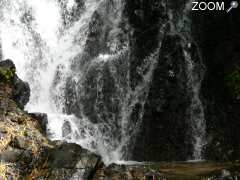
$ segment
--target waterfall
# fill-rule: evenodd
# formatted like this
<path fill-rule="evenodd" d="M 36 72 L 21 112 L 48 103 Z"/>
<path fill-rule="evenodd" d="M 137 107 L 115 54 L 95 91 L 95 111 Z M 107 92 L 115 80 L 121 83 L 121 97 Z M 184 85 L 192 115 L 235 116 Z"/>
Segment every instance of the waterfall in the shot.
<path fill-rule="evenodd" d="M 141 121 L 133 123 L 129 121 L 134 105 L 139 101 L 147 88 L 153 68 L 154 64 L 149 57 L 146 61 L 144 71 L 149 71 L 144 77 L 144 82 L 133 92 L 129 86 L 128 41 L 121 29 L 123 4 L 122 0 L 114 0 L 110 2 L 103 0 L 88 0 L 82 1 L 66 0 L 62 1 L 54 0 L 43 0 L 39 2 L 36 0 L 18 0 L 8 1 L 1 0 L 0 8 L 1 12 L 0 32 L 2 43 L 3 58 L 13 60 L 17 68 L 17 73 L 20 78 L 28 82 L 30 86 L 31 92 L 30 100 L 25 109 L 30 112 L 40 112 L 47 113 L 48 117 L 48 135 L 53 140 L 65 140 L 69 142 L 77 143 L 86 148 L 101 155 L 105 163 L 120 162 L 125 159 L 126 149 L 128 142 L 137 129 L 136 126 Z M 102 48 L 102 52 L 94 53 L 103 44 L 107 44 Z M 105 38 L 105 30 L 109 34 L 107 41 Z M 91 40 L 97 36 L 97 38 L 92 45 Z M 98 31 L 104 31 L 97 35 Z M 100 43 L 95 47 L 99 39 Z M 93 38 L 90 33 L 94 34 Z"/>
<path fill-rule="evenodd" d="M 30 112 L 42 112 L 48 114 L 48 135 L 53 140 L 64 140 L 77 143 L 84 147 L 101 155 L 105 163 L 118 162 L 126 159 L 128 148 L 131 142 L 131 138 L 136 135 L 144 114 L 144 106 L 149 92 L 149 88 L 158 59 L 160 47 L 143 60 L 142 66 L 137 69 L 138 73 L 143 79 L 133 90 L 130 86 L 129 63 L 129 38 L 126 32 L 130 32 L 128 22 L 123 15 L 124 0 L 118 0 L 40 0 L 0 0 L 0 36 L 3 59 L 12 59 L 16 65 L 18 76 L 29 83 L 31 91 L 30 100 L 25 109 Z M 191 57 L 188 50 L 185 51 L 186 69 L 189 75 L 188 80 L 189 93 L 193 96 L 189 111 L 192 131 L 194 151 L 193 159 L 201 159 L 205 133 L 205 126 L 203 109 L 199 95 L 201 84 L 201 79 L 196 71 L 197 65 Z M 189 30 L 184 29 L 181 24 L 184 20 L 180 18 L 176 28 L 171 23 L 175 22 L 169 9 L 169 22 L 171 26 L 170 33 L 184 35 L 182 29 L 189 34 Z M 139 108 L 136 120 L 131 119 L 134 109 Z M 188 42 L 188 35 L 183 45 L 184 47 Z M 165 31 L 165 27 L 158 31 Z"/>
<path fill-rule="evenodd" d="M 85 47 L 89 31 L 89 24 L 95 11 L 102 6 L 106 2 L 103 0 L 86 0 L 83 4 L 79 5 L 73 0 L 57 1 L 59 0 L 42 0 L 41 2 L 36 0 L 12 0 L 14 1 L 0 0 L 0 30 L 2 45 L 3 58 L 13 60 L 17 68 L 17 74 L 21 78 L 29 83 L 31 90 L 30 102 L 26 105 L 25 109 L 30 112 L 43 112 L 48 114 L 48 122 L 49 136 L 53 139 L 64 139 L 69 141 L 78 143 L 84 147 L 99 153 L 108 160 L 115 161 L 121 158 L 120 152 L 114 152 L 110 155 L 106 149 L 109 147 L 104 143 L 104 139 L 108 136 L 103 134 L 99 131 L 101 124 L 94 124 L 84 115 L 80 118 L 72 114 L 66 114 L 64 111 L 65 93 L 67 78 L 73 74 L 71 67 L 74 58 L 83 52 Z M 95 58 L 98 64 L 102 62 L 110 61 L 114 55 L 99 55 L 99 58 Z M 64 124 L 71 129 L 71 133 L 64 137 L 63 128 Z M 73 77 L 73 81 L 81 81 L 81 76 Z"/>
<path fill-rule="evenodd" d="M 201 77 L 203 73 L 198 71 L 198 67 L 196 63 L 190 58 L 189 54 L 185 51 L 184 53 L 186 58 L 187 63 L 188 79 L 189 86 L 192 97 L 191 104 L 189 108 L 190 119 L 191 125 L 191 130 L 193 138 L 193 153 L 192 158 L 197 161 L 202 160 L 203 160 L 203 149 L 206 144 L 205 135 L 206 137 L 206 124 L 204 115 L 204 111 L 202 103 L 200 99 L 200 94 L 202 77 Z"/>
<path fill-rule="evenodd" d="M 187 76 L 187 84 L 188 92 L 187 92 L 190 97 L 191 101 L 187 111 L 189 121 L 191 138 L 191 142 L 193 146 L 193 154 L 189 157 L 190 161 L 199 161 L 203 160 L 203 150 L 206 143 L 206 125 L 203 105 L 200 97 L 201 85 L 204 74 L 204 66 L 201 61 L 201 56 L 198 49 L 196 44 L 193 39 L 192 35 L 191 24 L 191 19 L 189 18 L 191 10 L 192 4 L 192 0 L 186 2 L 185 7 L 183 7 L 183 11 L 181 15 L 177 14 L 177 17 L 173 17 L 175 16 L 174 12 L 170 10 L 169 13 L 171 28 L 171 33 L 176 34 L 182 37 L 181 45 L 183 49 L 183 53 L 185 61 L 185 68 Z M 177 23 L 173 24 L 175 18 L 177 19 Z M 195 54 L 192 53 L 193 50 Z"/>
<path fill-rule="evenodd" d="M 204 147 L 206 144 L 206 124 L 204 110 L 202 102 L 200 96 L 201 86 L 204 74 L 204 66 L 202 63 L 201 56 L 197 47 L 197 46 L 194 42 L 190 42 L 186 41 L 185 44 L 184 56 L 186 61 L 186 68 L 188 75 L 188 80 L 187 85 L 188 83 L 189 94 L 191 94 L 191 103 L 189 109 L 188 107 L 188 112 L 190 121 L 191 133 L 192 137 L 193 151 L 191 158 L 194 161 L 200 161 L 204 160 L 204 156 L 203 153 Z M 186 5 L 185 9 L 185 13 L 189 12 L 191 8 L 192 1 L 189 1 Z M 189 23 L 190 24 L 191 22 L 188 17 L 189 16 L 185 16 L 185 21 Z M 188 49 L 192 49 L 194 48 L 195 54 L 197 55 L 192 55 L 190 50 L 185 50 Z M 187 32 L 191 32 L 190 28 L 186 28 Z M 185 36 L 189 38 L 189 39 L 193 41 L 192 37 L 188 37 L 188 35 Z M 191 47 L 195 45 L 196 47 Z"/>

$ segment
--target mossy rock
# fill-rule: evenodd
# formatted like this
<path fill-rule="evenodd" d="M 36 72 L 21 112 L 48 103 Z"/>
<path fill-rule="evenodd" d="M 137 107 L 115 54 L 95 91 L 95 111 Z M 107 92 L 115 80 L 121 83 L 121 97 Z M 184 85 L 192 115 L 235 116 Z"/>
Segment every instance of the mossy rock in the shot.
<path fill-rule="evenodd" d="M 15 69 L 0 67 L 0 81 L 3 82 L 8 83 L 12 82 L 13 79 L 15 74 Z"/>

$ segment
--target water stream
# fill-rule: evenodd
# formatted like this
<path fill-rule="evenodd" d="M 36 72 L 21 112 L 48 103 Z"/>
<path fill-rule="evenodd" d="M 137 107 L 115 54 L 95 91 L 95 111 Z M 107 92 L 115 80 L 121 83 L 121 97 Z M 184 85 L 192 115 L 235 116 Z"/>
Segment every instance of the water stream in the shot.
<path fill-rule="evenodd" d="M 77 143 L 84 147 L 102 155 L 103 159 L 106 163 L 117 162 L 122 162 L 129 139 L 134 135 L 141 121 L 143 110 L 141 110 L 138 122 L 129 121 L 134 105 L 140 102 L 144 106 L 155 65 L 159 54 L 159 49 L 151 54 L 145 61 L 143 68 L 138 70 L 144 72 L 142 83 L 132 90 L 129 84 L 128 42 L 121 33 L 120 25 L 122 22 L 123 0 L 114 0 L 110 3 L 105 0 L 85 0 L 82 4 L 73 0 L 66 0 L 62 1 L 56 0 L 0 0 L 0 38 L 2 42 L 3 59 L 12 59 L 16 66 L 19 77 L 29 83 L 31 90 L 30 102 L 24 108 L 30 112 L 43 112 L 48 114 L 48 134 L 51 139 L 64 139 L 68 141 Z M 201 159 L 201 154 L 205 129 L 204 122 L 204 116 L 201 102 L 199 98 L 200 82 L 193 70 L 192 61 L 186 52 L 187 68 L 189 72 L 189 82 L 193 95 L 191 107 L 191 120 L 194 133 L 194 159 Z M 97 42 L 91 43 L 91 34 L 98 34 L 97 26 L 99 22 L 102 31 L 111 32 L 107 41 L 103 36 L 99 36 L 100 46 L 104 40 L 106 45 L 101 52 L 94 56 L 85 56 L 87 49 L 90 45 L 94 47 Z M 119 41 L 118 36 L 123 36 L 123 41 Z M 200 110 L 196 116 L 196 109 Z M 105 11 L 110 8 L 112 12 Z M 88 79 L 92 80 L 90 84 Z"/>

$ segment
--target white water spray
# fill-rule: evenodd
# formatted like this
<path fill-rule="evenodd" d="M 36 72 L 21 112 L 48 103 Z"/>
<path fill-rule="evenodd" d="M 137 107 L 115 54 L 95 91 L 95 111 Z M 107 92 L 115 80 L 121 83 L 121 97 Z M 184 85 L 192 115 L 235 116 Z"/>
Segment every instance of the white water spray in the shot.
<path fill-rule="evenodd" d="M 94 136 L 97 132 L 97 127 L 89 122 L 84 117 L 80 120 L 80 124 L 75 124 L 79 120 L 72 115 L 66 115 L 62 113 L 63 106 L 62 101 L 64 94 L 64 89 L 67 77 L 70 72 L 70 64 L 73 58 L 82 52 L 85 44 L 88 32 L 88 25 L 94 12 L 100 5 L 102 1 L 94 0 L 87 0 L 85 3 L 85 10 L 77 21 L 72 23 L 70 27 L 66 28 L 64 27 L 61 7 L 58 1 L 52 0 L 42 0 L 41 2 L 37 0 L 20 0 L 6 1 L 2 0 L 0 5 L 1 17 L 0 27 L 3 59 L 12 59 L 17 67 L 17 74 L 21 78 L 29 83 L 31 91 L 30 101 L 25 108 L 31 112 L 43 112 L 48 114 L 49 123 L 48 126 L 52 139 L 62 139 L 62 125 L 67 121 L 71 124 L 72 130 L 71 137 L 68 137 L 68 140 L 79 143 L 84 147 L 91 149 L 91 144 L 96 141 Z M 74 0 L 65 1 L 67 8 L 65 11 L 73 11 L 76 5 Z M 55 92 L 52 91 L 55 75 L 60 70 L 60 83 L 54 88 Z M 80 137 L 78 126 L 83 126 L 85 129 L 84 137 Z M 58 103 L 54 102 L 53 95 L 57 95 L 59 98 Z"/>
<path fill-rule="evenodd" d="M 111 38 L 107 44 L 112 53 L 103 53 L 91 60 L 90 68 L 92 67 L 98 72 L 96 80 L 97 98 L 95 107 L 97 112 L 106 107 L 103 103 L 104 86 L 101 82 L 105 65 L 109 66 L 109 70 L 117 89 L 111 100 L 115 100 L 119 101 L 120 116 L 115 118 L 112 112 L 106 112 L 107 115 L 111 114 L 113 118 L 106 119 L 115 126 L 109 126 L 104 122 L 93 123 L 82 112 L 80 118 L 70 115 L 64 114 L 65 91 L 68 77 L 72 77 L 72 81 L 76 84 L 82 83 L 82 78 L 85 74 L 79 70 L 76 76 L 72 73 L 71 66 L 74 58 L 83 53 L 89 32 L 89 24 L 95 11 L 99 10 L 104 0 L 85 0 L 85 6 L 78 18 L 71 17 L 78 8 L 74 0 L 64 0 L 60 2 L 59 0 L 36 0 L 0 0 L 0 39 L 2 42 L 3 59 L 12 59 L 17 67 L 17 73 L 19 77 L 29 83 L 31 90 L 31 94 L 30 101 L 25 108 L 31 112 L 43 112 L 48 114 L 49 123 L 48 126 L 51 139 L 64 139 L 68 141 L 77 143 L 84 147 L 101 154 L 105 163 L 119 162 L 123 159 L 122 152 L 123 147 L 128 145 L 128 141 L 141 122 L 143 112 L 140 113 L 138 122 L 134 123 L 128 122 L 135 104 L 140 103 L 143 109 L 154 69 L 157 62 L 158 50 L 144 60 L 144 67 L 138 69 L 143 77 L 143 81 L 133 91 L 129 86 L 129 76 L 125 71 L 118 74 L 119 70 L 118 63 L 125 66 L 128 62 L 115 63 L 128 48 L 124 48 L 119 51 L 115 38 L 121 29 L 118 27 L 119 19 L 114 16 L 110 16 L 105 19 L 106 23 L 112 27 Z M 194 157 L 198 158 L 201 154 L 203 133 L 204 133 L 202 109 L 200 115 L 192 122 L 196 124 L 195 129 L 200 131 L 200 134 L 193 134 L 196 139 Z M 201 106 L 199 95 L 200 84 L 195 84 L 195 79 L 192 79 L 193 98 L 192 109 Z M 62 129 L 65 123 L 69 123 L 72 132 L 64 138 Z M 118 6 L 121 6 L 121 0 L 114 0 Z M 190 75 L 193 76 L 193 69 L 189 66 Z M 117 135 L 113 134 L 111 128 L 115 128 Z M 79 92 L 80 95 L 85 96 L 84 92 Z M 126 87 L 121 86 L 123 83 Z"/>
<path fill-rule="evenodd" d="M 110 132 L 112 129 L 103 122 L 96 124 L 92 123 L 82 112 L 80 119 L 72 115 L 68 115 L 64 114 L 65 92 L 68 77 L 72 77 L 73 82 L 77 84 L 82 81 L 81 77 L 84 75 L 80 72 L 76 75 L 72 72 L 71 67 L 74 58 L 83 53 L 86 43 L 89 31 L 89 24 L 95 11 L 101 8 L 105 0 L 86 0 L 81 14 L 76 18 L 71 17 L 79 8 L 74 0 L 67 0 L 59 2 L 58 0 L 43 0 L 40 2 L 37 0 L 11 0 L 13 1 L 2 0 L 0 6 L 1 18 L 0 27 L 0 31 L 3 55 L 3 59 L 12 59 L 17 67 L 17 73 L 20 78 L 28 82 L 30 86 L 31 92 L 30 100 L 25 109 L 31 112 L 43 112 L 48 114 L 48 128 L 51 139 L 55 140 L 64 139 L 70 142 L 77 143 L 86 148 L 101 154 L 105 163 L 117 162 L 122 160 L 121 152 L 123 140 L 119 142 Z M 117 54 L 101 54 L 92 61 L 93 66 L 107 63 L 113 61 L 123 54 L 121 51 L 116 51 L 116 46 L 114 37 L 109 44 L 112 46 L 109 48 Z M 113 30 L 112 35 L 118 33 L 118 19 L 114 17 L 108 17 L 112 22 Z M 65 137 L 63 134 L 63 127 L 66 122 L 71 127 L 71 133 Z M 121 7 L 121 0 L 115 0 L 116 6 Z M 102 87 L 98 87 L 99 93 Z M 116 69 L 112 67 L 115 74 Z M 119 91 L 122 91 L 120 86 Z M 128 116 L 123 114 L 122 116 Z"/>

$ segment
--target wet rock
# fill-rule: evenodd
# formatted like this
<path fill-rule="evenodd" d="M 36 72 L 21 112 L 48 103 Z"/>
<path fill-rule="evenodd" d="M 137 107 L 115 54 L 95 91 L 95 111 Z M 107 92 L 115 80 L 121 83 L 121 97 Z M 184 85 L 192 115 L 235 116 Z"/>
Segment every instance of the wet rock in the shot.
<path fill-rule="evenodd" d="M 41 128 L 43 133 L 45 134 L 47 133 L 47 129 L 48 119 L 47 114 L 43 113 L 29 113 L 29 115 L 33 118 L 37 120 Z"/>
<path fill-rule="evenodd" d="M 14 71 L 14 73 L 16 69 L 15 65 L 12 60 L 8 59 L 7 60 L 1 61 L 0 60 L 0 65 L 1 67 L 10 69 Z"/>
<path fill-rule="evenodd" d="M 1 82 L 0 91 L 0 103 L 3 107 L 4 111 L 0 111 L 0 118 L 1 116 L 0 127 L 0 178 L 12 178 L 19 177 L 16 179 L 54 179 L 58 180 L 75 179 L 87 179 L 94 174 L 95 170 L 102 162 L 99 156 L 77 145 L 59 141 L 55 142 L 50 142 L 45 136 L 43 132 L 44 131 L 46 132 L 47 119 L 47 115 L 42 113 L 34 113 L 28 114 L 19 108 L 19 107 L 23 108 L 29 97 L 29 86 L 23 82 L 14 74 L 15 77 L 10 81 Z M 3 67 L 14 70 L 15 68 L 14 64 L 9 60 L 1 62 Z M 70 124 L 66 122 L 65 127 L 64 135 L 68 135 L 71 131 Z M 4 168 L 4 175 L 1 171 Z M 10 168 L 11 164 L 15 165 Z M 13 100 L 10 98 L 15 97 Z M 42 129 L 43 131 L 38 131 Z M 40 123 L 41 128 L 39 126 Z"/>
<path fill-rule="evenodd" d="M 193 23 L 194 38 L 198 43 L 202 58 L 206 68 L 205 76 L 202 82 L 202 87 L 201 91 L 203 102 L 205 109 L 206 131 L 208 140 L 205 153 L 205 158 L 215 160 L 234 160 L 240 158 L 240 130 L 240 110 L 239 112 L 240 104 L 234 92 L 233 94 L 232 88 L 240 86 L 238 82 L 237 82 L 229 86 L 229 80 L 228 78 L 232 73 L 237 72 L 240 64 L 240 54 L 239 21 L 240 15 L 239 11 L 235 11 L 233 16 L 234 18 L 228 16 L 220 15 L 214 16 L 210 13 L 193 13 L 192 21 Z"/>
<path fill-rule="evenodd" d="M 23 109 L 25 105 L 26 105 L 29 100 L 30 96 L 30 88 L 27 82 L 25 82 L 20 79 L 16 76 L 14 78 L 13 84 L 14 88 L 13 93 L 13 99 L 18 105 L 21 109 Z"/>
<path fill-rule="evenodd" d="M 12 72 L 10 73 L 12 74 L 8 75 L 8 78 L 11 78 L 10 75 L 14 76 L 12 77 L 14 78 L 10 80 L 12 85 L 13 87 L 12 92 L 12 96 L 13 100 L 17 103 L 20 108 L 23 109 L 26 104 L 29 100 L 30 94 L 30 89 L 28 83 L 25 82 L 18 78 L 18 77 L 15 72 L 16 70 L 16 68 L 12 60 L 6 59 L 8 60 L 1 61 L 0 63 L 0 67 L 7 69 L 8 69 Z"/>
<path fill-rule="evenodd" d="M 46 157 L 42 158 L 41 154 L 44 149 L 49 149 L 51 146 L 49 142 L 45 136 L 39 132 L 39 124 L 30 116 L 24 111 L 22 109 L 27 102 L 30 94 L 29 86 L 17 77 L 15 73 L 15 67 L 11 60 L 0 61 L 0 67 L 8 71 L 1 71 L 3 72 L 7 72 L 5 79 L 0 79 L 0 137 L 0 179 L 4 178 L 15 179 L 23 179 L 34 171 L 34 167 L 40 165 L 46 161 Z M 8 75 L 13 75 L 13 78 L 8 78 Z"/>
<path fill-rule="evenodd" d="M 51 170 L 51 174 L 49 178 L 50 179 L 57 177 L 60 179 L 64 179 L 69 178 L 73 176 L 80 176 L 85 178 L 83 179 L 90 177 L 95 171 L 97 166 L 102 163 L 101 158 L 97 155 L 88 151 L 88 150 L 84 149 L 80 146 L 76 144 L 67 143 L 65 142 L 64 142 L 59 141 L 55 142 L 55 147 L 50 153 L 47 167 Z"/>
<path fill-rule="evenodd" d="M 160 53 L 157 59 L 158 63 L 153 73 L 152 82 L 149 86 L 149 92 L 144 107 L 136 107 L 134 113 L 138 115 L 141 108 L 144 108 L 143 112 L 144 112 L 142 123 L 133 149 L 132 158 L 138 161 L 157 161 L 186 160 L 191 154 L 192 149 L 191 138 L 189 135 L 191 123 L 186 113 L 191 103 L 191 95 L 188 90 L 188 74 L 186 66 L 187 66 L 183 52 L 184 50 L 183 41 L 181 37 L 177 35 L 166 35 L 162 42 L 162 48 L 160 49 Z M 175 74 L 174 78 L 169 76 L 169 70 L 173 70 Z M 133 117 L 139 118 L 133 114 Z"/>
<path fill-rule="evenodd" d="M 83 0 L 74 0 L 74 1 L 76 4 L 72 7 L 71 8 L 67 7 L 67 4 L 65 0 L 58 0 L 60 4 L 61 10 L 61 14 L 63 19 L 63 23 L 66 27 L 66 28 L 70 27 L 70 25 L 78 20 L 79 20 L 79 19 L 86 8 L 85 3 Z"/>
<path fill-rule="evenodd" d="M 69 121 L 64 121 L 64 123 L 62 129 L 62 137 L 67 137 L 70 133 L 71 135 L 72 130 L 71 125 Z"/>

